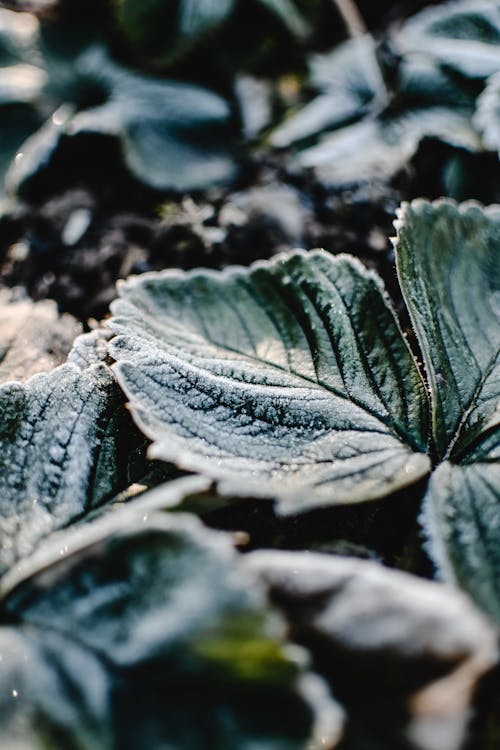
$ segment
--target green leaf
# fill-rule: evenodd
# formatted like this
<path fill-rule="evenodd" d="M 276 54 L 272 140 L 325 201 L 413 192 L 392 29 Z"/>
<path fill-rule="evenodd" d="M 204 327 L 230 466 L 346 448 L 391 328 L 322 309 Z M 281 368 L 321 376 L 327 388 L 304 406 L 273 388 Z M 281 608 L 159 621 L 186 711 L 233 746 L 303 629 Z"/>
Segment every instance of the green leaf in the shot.
<path fill-rule="evenodd" d="M 498 623 L 500 619 L 500 549 L 499 545 L 500 533 L 500 456 L 497 449 L 497 461 L 490 463 L 479 462 L 465 466 L 457 466 L 445 461 L 434 473 L 426 496 L 422 521 L 429 540 L 428 547 L 442 577 L 455 583 L 465 589 L 478 604 Z M 497 447 L 500 442 L 497 435 Z"/>
<path fill-rule="evenodd" d="M 117 362 L 114 372 L 129 401 L 132 414 L 140 428 L 154 443 L 150 455 L 217 478 L 221 492 L 279 498 L 279 511 L 290 514 L 321 505 L 356 502 L 383 496 L 426 475 L 430 463 L 422 453 L 427 445 L 427 399 L 418 371 L 378 277 L 347 256 L 335 259 L 323 252 L 297 252 L 266 263 L 257 263 L 248 270 L 234 268 L 221 273 L 199 272 L 185 274 L 171 271 L 139 277 L 121 286 L 110 327 L 117 335 L 110 343 L 110 353 Z"/>
<path fill-rule="evenodd" d="M 496 665 L 498 655 L 497 630 L 472 604 L 467 597 L 450 587 L 386 568 L 377 563 L 330 555 L 263 550 L 244 557 L 251 570 L 257 572 L 269 588 L 271 600 L 285 613 L 293 639 L 310 649 L 318 669 L 327 679 L 335 695 L 340 697 L 351 720 L 345 736 L 358 739 L 349 747 L 364 748 L 435 748 L 455 750 L 464 743 L 475 690 L 481 677 Z"/>
<path fill-rule="evenodd" d="M 41 128 L 39 122 L 16 135 L 15 148 L 23 154 L 10 167 L 6 181 L 8 192 L 22 192 L 41 169 L 49 167 L 62 145 L 68 146 L 68 140 L 89 134 L 115 137 L 120 144 L 126 164 L 134 175 L 153 188 L 180 191 L 200 190 L 229 182 L 236 176 L 237 169 L 232 152 L 233 135 L 231 127 L 231 113 L 228 103 L 215 93 L 198 86 L 135 73 L 112 61 L 102 46 L 94 45 L 78 56 L 72 67 L 73 76 L 66 81 L 64 93 L 77 103 L 86 88 L 93 92 L 99 91 L 104 103 L 92 108 L 82 108 L 74 115 L 75 107 L 67 104 L 58 108 Z M 13 154 L 9 153 L 8 165 Z"/>
<path fill-rule="evenodd" d="M 375 45 L 371 36 L 367 35 L 356 39 L 347 41 L 328 53 L 313 56 L 309 62 L 310 74 L 310 84 L 317 92 L 317 96 L 273 131 L 270 140 L 271 145 L 278 148 L 285 148 L 296 142 L 316 135 L 325 129 L 337 127 L 352 119 L 357 119 L 366 112 L 369 106 L 374 104 L 374 100 L 383 98 L 385 90 L 375 57 Z"/>
<path fill-rule="evenodd" d="M 485 440 L 484 459 L 493 449 L 489 433 L 495 433 L 498 441 L 500 385 L 500 265 L 498 261 L 500 242 L 500 207 L 484 208 L 472 203 L 458 206 L 450 201 L 439 201 L 433 204 L 419 200 L 402 208 L 397 225 L 396 254 L 400 283 L 421 348 L 430 384 L 435 446 L 440 458 L 448 457 L 453 461 L 466 460 L 467 453 L 480 460 L 476 447 Z"/>
<path fill-rule="evenodd" d="M 270 136 L 271 146 L 285 149 L 301 141 L 306 148 L 289 157 L 289 168 L 294 171 L 312 168 L 316 177 L 327 188 L 345 190 L 362 185 L 376 191 L 409 165 L 424 138 L 430 138 L 455 148 L 475 152 L 482 151 L 483 145 L 473 118 L 478 86 L 465 78 L 483 79 L 500 67 L 499 47 L 496 40 L 500 38 L 500 8 L 493 3 L 461 2 L 429 9 L 409 20 L 401 30 L 391 31 L 386 39 L 389 48 L 397 53 L 397 63 L 385 54 L 379 63 L 376 46 L 370 36 L 348 41 L 331 52 L 311 58 L 308 85 L 317 92 L 316 97 L 297 112 L 293 112 Z M 322 133 L 326 135 L 312 145 L 305 140 L 316 138 Z M 384 77 L 390 82 L 388 89 Z"/>
<path fill-rule="evenodd" d="M 485 147 L 491 150 L 496 151 L 500 154 L 500 72 L 489 78 L 485 89 L 477 101 L 477 110 L 475 116 L 475 125 L 482 134 Z"/>
<path fill-rule="evenodd" d="M 461 0 L 457 2 L 442 3 L 435 7 L 425 9 L 405 23 L 395 38 L 401 50 L 405 53 L 418 53 L 427 55 L 435 59 L 441 64 L 473 79 L 486 78 L 500 69 L 500 6 L 497 0 Z"/>
<path fill-rule="evenodd" d="M 228 750 L 260 746 L 275 750 L 304 750 L 313 732 L 313 709 L 302 696 L 298 680 L 304 668 L 284 649 L 283 626 L 267 608 L 255 577 L 242 566 L 227 537 L 207 530 L 192 517 L 153 513 L 144 516 L 141 502 L 139 511 L 132 505 L 66 536 L 62 550 L 60 535 L 38 552 L 38 571 L 3 594 L 2 615 L 15 625 L 0 627 L 0 650 L 6 655 L 9 692 L 1 690 L 0 713 L 10 719 L 0 725 L 0 736 L 4 744 L 17 730 L 21 738 L 59 748 L 62 735 L 65 747 L 135 750 L 140 747 L 205 749 L 208 736 L 212 747 Z M 332 704 L 331 711 L 338 722 L 338 713 Z"/>
<path fill-rule="evenodd" d="M 118 427 L 126 428 L 121 397 L 109 371 L 100 364 L 82 372 L 72 365 L 63 365 L 50 373 L 35 375 L 24 384 L 12 382 L 0 386 L 0 574 L 4 572 L 19 559 L 32 552 L 38 543 L 52 531 L 67 525 L 117 492 L 129 483 L 117 448 L 124 439 L 133 447 L 137 439 L 130 427 L 128 436 L 118 435 Z"/>
<path fill-rule="evenodd" d="M 71 120 L 66 129 L 69 135 L 92 132 L 114 135 L 121 140 L 127 165 L 135 175 L 151 186 L 160 189 L 173 189 L 181 192 L 205 188 L 230 181 L 236 175 L 236 167 L 230 151 L 231 135 L 229 126 L 230 112 L 228 104 L 218 95 L 197 86 L 154 78 L 133 73 L 112 62 L 101 48 L 96 47 L 87 51 L 79 60 L 78 65 L 81 75 L 108 92 L 108 100 L 101 106 L 80 112 Z"/>
<path fill-rule="evenodd" d="M 500 599 L 497 584 L 499 565 L 498 557 L 500 489 L 500 267 L 498 260 L 500 241 L 500 209 L 496 206 L 486 208 L 470 203 L 459 206 L 446 200 L 432 204 L 419 200 L 402 209 L 397 227 L 396 252 L 400 281 L 422 352 L 430 384 L 435 445 L 438 458 L 447 458 L 433 474 L 426 497 L 422 519 L 429 541 L 429 549 L 443 576 L 464 587 L 493 618 L 500 620 Z"/>
<path fill-rule="evenodd" d="M 400 114 L 377 120 L 368 118 L 325 135 L 318 144 L 304 150 L 297 156 L 296 165 L 300 168 L 311 168 L 323 185 L 337 189 L 359 184 L 383 182 L 391 179 L 396 173 L 404 168 L 415 154 L 421 141 L 427 137 L 435 138 L 452 146 L 474 152 L 480 149 L 480 139 L 472 127 L 469 115 L 438 106 L 409 110 Z"/>

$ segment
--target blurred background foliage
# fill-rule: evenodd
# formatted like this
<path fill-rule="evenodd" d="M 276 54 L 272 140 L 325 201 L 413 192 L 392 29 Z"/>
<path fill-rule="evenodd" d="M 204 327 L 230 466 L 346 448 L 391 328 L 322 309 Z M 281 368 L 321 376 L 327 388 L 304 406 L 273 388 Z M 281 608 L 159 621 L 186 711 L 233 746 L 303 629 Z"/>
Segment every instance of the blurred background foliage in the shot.
<path fill-rule="evenodd" d="M 0 2 L 0 174 L 3 184 L 0 254 L 0 277 L 5 285 L 23 285 L 35 299 L 49 297 L 82 320 L 103 314 L 114 295 L 117 277 L 171 265 L 220 267 L 230 262 L 245 263 L 297 245 L 353 252 L 378 269 L 393 288 L 392 251 L 388 242 L 394 210 L 402 199 L 447 195 L 459 200 L 473 198 L 488 203 L 499 201 L 498 152 L 500 145 L 500 2 L 496 0 L 461 0 L 445 3 L 410 0 L 398 3 L 334 0 L 38 0 Z"/>

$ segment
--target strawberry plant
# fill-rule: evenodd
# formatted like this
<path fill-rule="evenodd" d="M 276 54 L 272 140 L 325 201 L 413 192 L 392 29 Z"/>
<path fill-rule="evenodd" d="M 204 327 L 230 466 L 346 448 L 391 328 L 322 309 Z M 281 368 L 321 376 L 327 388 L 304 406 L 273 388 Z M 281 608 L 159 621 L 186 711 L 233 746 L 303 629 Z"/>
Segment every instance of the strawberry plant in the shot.
<path fill-rule="evenodd" d="M 500 194 L 498 190 L 500 29 L 499 0 L 371 4 L 363 0 L 166 0 L 90 2 L 67 0 L 11 0 L 0 7 L 0 556 L 0 746 L 15 750 L 334 750 L 494 750 L 499 736 L 500 511 Z"/>

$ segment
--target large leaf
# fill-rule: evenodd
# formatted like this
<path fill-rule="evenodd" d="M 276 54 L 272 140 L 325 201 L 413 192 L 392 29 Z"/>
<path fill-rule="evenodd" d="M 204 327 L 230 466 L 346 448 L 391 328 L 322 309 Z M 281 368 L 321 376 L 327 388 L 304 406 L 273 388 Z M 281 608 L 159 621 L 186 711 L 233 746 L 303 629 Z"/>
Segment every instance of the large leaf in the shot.
<path fill-rule="evenodd" d="M 347 708 L 346 744 L 359 750 L 377 748 L 417 748 L 421 750 L 456 750 L 462 747 L 475 688 L 481 676 L 495 665 L 498 655 L 497 634 L 490 622 L 476 610 L 466 596 L 441 584 L 422 580 L 401 572 L 387 569 L 376 563 L 321 554 L 261 551 L 250 554 L 246 559 L 251 569 L 259 573 L 270 589 L 271 598 L 283 611 L 289 623 L 292 637 L 309 648 L 314 656 L 316 668 L 326 676 L 333 690 Z"/>
<path fill-rule="evenodd" d="M 127 421 L 123 417 L 122 399 L 109 371 L 100 364 L 82 372 L 72 365 L 63 365 L 50 373 L 35 375 L 24 384 L 12 382 L 0 386 L 0 573 L 4 572 L 20 558 L 30 553 L 42 539 L 55 529 L 65 526 L 127 485 L 129 480 L 118 453 L 118 444 L 124 440 L 129 442 L 131 453 L 137 439 L 132 426 L 128 423 L 129 435 L 118 435 L 119 428 L 127 430 Z"/>
<path fill-rule="evenodd" d="M 255 577 L 242 567 L 227 538 L 205 529 L 192 518 L 155 513 L 147 515 L 131 506 L 67 535 L 63 550 L 58 537 L 38 552 L 38 572 L 8 591 L 4 583 L 3 618 L 16 625 L 0 628 L 3 686 L 0 699 L 0 736 L 5 746 L 14 739 L 26 746 L 93 748 L 183 748 L 192 750 L 209 746 L 223 750 L 261 746 L 274 750 L 299 750 L 310 746 L 314 718 L 311 706 L 302 698 L 297 680 L 304 668 L 284 650 L 282 625 L 267 609 Z M 330 702 L 331 735 L 325 738 L 325 746 L 331 748 L 338 730 L 338 712 Z"/>
<path fill-rule="evenodd" d="M 257 263 L 249 270 L 234 268 L 221 273 L 199 272 L 185 274 L 171 271 L 139 277 L 121 286 L 121 299 L 114 304 L 110 326 L 116 334 L 109 347 L 116 362 L 115 373 L 128 398 L 135 421 L 154 443 L 151 456 L 178 463 L 180 467 L 202 472 L 219 480 L 221 492 L 279 497 L 281 513 L 299 512 L 313 506 L 374 499 L 413 482 L 427 473 L 430 461 L 422 454 L 427 444 L 427 399 L 419 374 L 379 279 L 348 256 L 335 259 L 323 252 L 296 252 L 267 263 Z"/>
<path fill-rule="evenodd" d="M 457 466 L 445 461 L 433 475 L 425 501 L 423 523 L 429 539 L 429 550 L 438 567 L 440 574 L 464 588 L 493 619 L 500 623 L 500 551 L 499 547 L 500 531 L 500 457 L 497 450 L 497 461 L 493 463 L 477 463 L 465 466 Z M 497 435 L 497 446 L 500 446 L 500 440 Z"/>
<path fill-rule="evenodd" d="M 475 461 L 480 457 L 474 447 L 485 440 L 485 458 L 493 448 L 488 435 L 494 430 L 498 436 L 500 387 L 500 264 L 498 260 L 500 243 L 500 207 L 483 208 L 475 204 L 457 205 L 445 200 L 432 204 L 423 201 L 415 201 L 401 210 L 397 227 L 396 253 L 400 284 L 418 337 L 431 387 L 434 438 L 439 458 L 450 457 L 454 462 L 473 450 Z"/>
<path fill-rule="evenodd" d="M 480 82 L 500 67 L 498 40 L 500 36 L 500 6 L 494 1 L 475 3 L 467 1 L 429 9 L 411 19 L 399 30 L 388 30 L 386 44 L 397 53 L 393 56 L 379 55 L 371 36 L 347 42 L 328 53 L 312 58 L 308 84 L 318 93 L 314 99 L 289 117 L 271 134 L 270 143 L 276 147 L 288 147 L 302 140 L 315 138 L 329 130 L 321 140 L 290 156 L 289 165 L 292 170 L 312 167 L 319 181 L 327 187 L 343 190 L 362 185 L 385 184 L 409 165 L 423 139 L 430 138 L 459 149 L 476 152 L 484 147 L 472 117 Z M 347 121 L 364 120 L 346 126 Z M 471 84 L 467 77 L 479 80 Z"/>
<path fill-rule="evenodd" d="M 421 347 L 430 383 L 436 451 L 439 458 L 447 458 L 433 475 L 426 499 L 422 521 L 430 541 L 429 549 L 443 576 L 461 584 L 496 620 L 500 619 L 500 598 L 497 584 L 500 567 L 498 554 L 500 493 L 500 266 L 499 261 L 500 233 L 500 207 L 483 208 L 471 203 L 458 206 L 445 200 L 432 204 L 416 200 L 401 211 L 396 248 L 400 281 Z"/>

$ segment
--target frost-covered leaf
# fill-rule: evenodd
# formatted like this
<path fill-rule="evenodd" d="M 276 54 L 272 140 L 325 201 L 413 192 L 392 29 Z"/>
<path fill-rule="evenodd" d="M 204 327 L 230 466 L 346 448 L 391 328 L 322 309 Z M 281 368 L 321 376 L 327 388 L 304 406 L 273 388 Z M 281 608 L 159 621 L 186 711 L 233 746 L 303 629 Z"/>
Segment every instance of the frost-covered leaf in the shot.
<path fill-rule="evenodd" d="M 236 168 L 230 151 L 231 135 L 229 126 L 230 112 L 228 104 L 219 96 L 198 86 L 148 77 L 131 72 L 112 62 L 101 48 L 95 47 L 88 51 L 78 60 L 80 75 L 107 91 L 107 101 L 98 107 L 81 111 L 70 120 L 65 129 L 68 136 L 91 132 L 116 136 L 121 140 L 125 161 L 133 173 L 152 187 L 182 191 L 205 188 L 231 180 L 235 176 Z"/>
<path fill-rule="evenodd" d="M 375 58 L 375 45 L 371 36 L 367 35 L 341 44 L 329 53 L 313 56 L 310 62 L 310 85 L 314 87 L 318 94 L 313 100 L 275 129 L 270 138 L 271 145 L 278 148 L 288 147 L 295 142 L 316 135 L 327 128 L 335 128 L 349 120 L 359 118 L 375 100 L 383 97 L 385 90 Z"/>
<path fill-rule="evenodd" d="M 205 748 L 208 737 L 213 748 L 250 750 L 257 746 L 277 750 L 304 750 L 311 747 L 315 709 L 301 695 L 300 682 L 303 666 L 285 649 L 282 624 L 269 611 L 255 577 L 240 564 L 228 538 L 203 528 L 194 518 L 155 513 L 148 516 L 131 506 L 67 535 L 65 548 L 47 542 L 39 571 L 4 594 L 2 613 L 14 626 L 0 627 L 0 648 L 3 654 L 2 677 L 6 679 L 0 698 L 0 735 L 4 745 L 8 739 L 60 748 L 62 736 L 66 747 L 135 750 L 141 746 L 154 750 L 169 747 L 191 750 Z M 322 709 L 328 714 L 330 732 L 325 745 L 331 748 L 339 732 L 339 711 L 325 700 Z"/>
<path fill-rule="evenodd" d="M 500 29 L 499 21 L 500 7 L 496 1 L 475 3 L 468 1 L 428 9 L 411 19 L 399 30 L 390 30 L 386 36 L 387 49 L 392 49 L 395 56 L 381 55 L 380 63 L 373 39 L 367 36 L 347 42 L 328 53 L 312 58 L 308 83 L 317 93 L 316 97 L 297 112 L 291 114 L 271 135 L 270 144 L 281 149 L 303 141 L 307 148 L 289 156 L 289 168 L 294 170 L 312 167 L 319 180 L 328 188 L 345 189 L 371 183 L 386 183 L 409 164 L 423 138 L 432 138 L 452 147 L 474 152 L 482 150 L 483 145 L 472 119 L 479 87 L 476 81 L 472 83 L 466 78 L 483 79 L 500 68 Z M 312 145 L 305 140 L 315 138 L 326 132 L 325 137 Z"/>
<path fill-rule="evenodd" d="M 487 148 L 500 153 L 500 72 L 488 79 L 488 81 L 485 89 L 478 99 L 477 104 L 477 109 L 475 117 L 475 123 L 479 130 L 482 134 L 484 143 Z"/>
<path fill-rule="evenodd" d="M 500 464 L 497 450 L 497 461 L 492 463 L 477 463 L 465 466 L 457 466 L 445 461 L 433 474 L 425 501 L 423 519 L 423 524 L 429 540 L 429 550 L 442 577 L 455 583 L 465 589 L 480 606 L 496 621 L 500 621 Z"/>
<path fill-rule="evenodd" d="M 406 22 L 395 38 L 402 52 L 420 53 L 431 56 L 442 64 L 470 78 L 486 78 L 500 69 L 500 3 L 496 0 L 460 0 L 456 2 L 441 3 L 436 7 L 427 8 Z"/>
<path fill-rule="evenodd" d="M 435 138 L 453 146 L 474 152 L 480 149 L 480 140 L 467 115 L 442 107 L 431 107 L 411 110 L 384 120 L 367 119 L 324 136 L 318 144 L 302 151 L 295 160 L 298 166 L 312 169 L 320 181 L 328 187 L 339 188 L 371 182 L 387 181 L 405 166 L 415 154 L 422 139 L 428 137 Z"/>
<path fill-rule="evenodd" d="M 433 475 L 426 499 L 422 521 L 430 541 L 429 549 L 443 576 L 461 585 L 496 619 L 500 620 L 500 598 L 497 583 L 500 570 L 498 548 L 500 537 L 500 262 L 500 208 L 494 206 L 486 208 L 470 203 L 458 206 L 446 200 L 432 204 L 419 200 L 403 208 L 397 228 L 396 252 L 400 282 L 419 341 L 430 383 L 435 445 L 439 458 L 446 458 Z"/>
<path fill-rule="evenodd" d="M 128 476 L 122 476 L 123 463 L 127 464 L 127 458 L 121 459 L 118 453 L 120 443 L 126 440 L 131 451 L 137 440 L 132 424 L 128 423 L 129 434 L 120 434 L 119 428 L 126 431 L 128 422 L 124 419 L 121 396 L 108 370 L 100 364 L 81 372 L 73 365 L 62 365 L 50 373 L 35 375 L 25 383 L 11 382 L 0 386 L 0 569 L 3 573 L 20 558 L 32 552 L 40 540 L 56 529 L 67 525 L 127 485 Z"/>
<path fill-rule="evenodd" d="M 392 747 L 425 750 L 457 750 L 463 746 L 465 732 L 470 716 L 470 703 L 479 678 L 496 664 L 498 653 L 496 630 L 473 606 L 465 596 L 441 584 L 422 580 L 401 572 L 387 569 L 376 563 L 320 554 L 261 551 L 245 557 L 250 569 L 259 573 L 269 588 L 272 600 L 286 615 L 292 638 L 311 649 L 317 669 L 326 676 L 334 692 L 342 700 L 354 724 L 346 727 L 346 733 L 355 748 Z"/>
<path fill-rule="evenodd" d="M 402 58 L 397 70 L 397 80 L 395 85 L 398 91 L 399 107 L 412 109 L 436 106 L 441 107 L 449 107 L 452 118 L 455 111 L 470 114 L 475 105 L 476 95 L 471 86 L 465 86 L 462 78 L 452 74 L 431 57 L 417 53 L 409 53 Z"/>
<path fill-rule="evenodd" d="M 6 290 L 0 290 L 0 383 L 11 380 L 24 380 L 37 373 L 53 369 L 65 360 L 75 338 L 81 331 L 81 325 L 70 315 L 59 316 L 54 302 L 47 300 L 34 303 L 27 298 L 16 298 Z"/>
<path fill-rule="evenodd" d="M 0 680 L 0 740 L 5 747 L 14 750 L 30 750 L 41 747 L 51 750 L 61 747 L 82 750 L 99 747 L 105 750 L 112 747 L 112 738 L 105 720 L 112 697 L 110 681 L 99 658 L 72 640 L 53 632 L 38 632 L 22 627 L 17 628 L 3 624 L 0 628 L 0 649 L 2 656 L 2 670 Z"/>
<path fill-rule="evenodd" d="M 320 505 L 362 501 L 378 497 L 412 483 L 427 473 L 427 400 L 419 374 L 378 277 L 347 256 L 335 259 L 323 252 L 296 252 L 246 269 L 234 268 L 221 273 L 197 272 L 185 274 L 173 271 L 141 276 L 122 285 L 110 327 L 117 335 L 110 343 L 110 353 L 117 363 L 114 370 L 139 427 L 154 443 L 150 455 L 217 478 L 221 492 L 278 498 L 280 512 L 291 513 Z"/>
<path fill-rule="evenodd" d="M 75 52 L 68 66 L 68 51 L 57 50 L 57 39 L 44 49 L 44 79 L 33 96 L 39 97 L 44 87 L 50 94 L 43 102 L 43 111 L 51 111 L 60 105 L 44 125 L 37 108 L 28 107 L 27 93 L 23 93 L 16 79 L 11 83 L 23 108 L 21 114 L 30 118 L 26 127 L 9 127 L 9 116 L 0 126 L 0 138 L 3 126 L 13 143 L 6 154 L 4 171 L 10 166 L 7 188 L 11 192 L 19 191 L 42 167 L 49 166 L 62 144 L 72 137 L 89 134 L 111 136 L 119 141 L 126 164 L 133 174 L 154 188 L 184 191 L 205 188 L 230 181 L 236 175 L 236 166 L 231 153 L 232 134 L 230 124 L 231 113 L 228 103 L 218 95 L 199 86 L 144 75 L 132 71 L 111 60 L 104 48 L 98 45 L 86 46 L 80 39 L 81 54 Z M 0 77 L 0 106 L 3 86 L 8 97 L 9 77 Z M 94 101 L 98 91 L 100 105 L 92 107 L 88 103 Z M 26 85 L 32 80 L 21 72 Z"/>
<path fill-rule="evenodd" d="M 396 251 L 399 279 L 423 355 L 431 388 L 434 439 L 439 457 L 450 457 L 452 461 L 469 461 L 467 453 L 477 460 L 490 457 L 500 437 L 500 364 L 499 360 L 500 340 L 500 207 L 484 208 L 470 202 L 459 206 L 450 201 L 439 201 L 433 204 L 419 200 L 402 208 L 397 225 Z"/>

